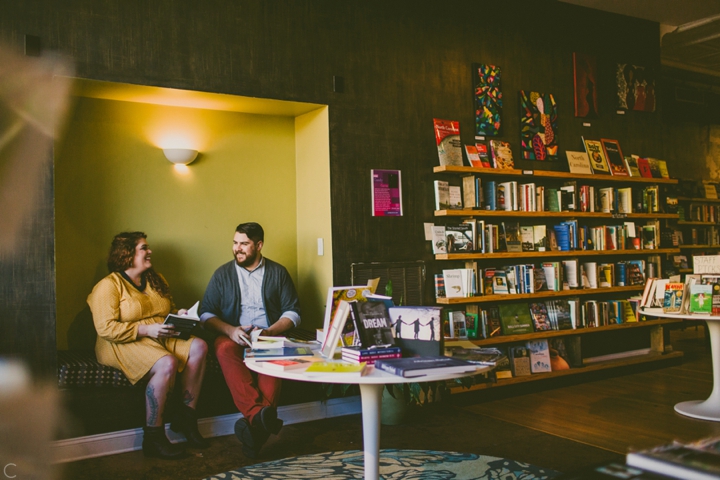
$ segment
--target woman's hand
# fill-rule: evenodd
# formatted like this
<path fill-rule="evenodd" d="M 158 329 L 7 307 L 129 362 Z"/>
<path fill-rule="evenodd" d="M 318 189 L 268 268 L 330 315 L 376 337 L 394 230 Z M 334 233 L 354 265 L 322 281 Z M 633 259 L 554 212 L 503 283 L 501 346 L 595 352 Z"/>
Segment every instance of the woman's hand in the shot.
<path fill-rule="evenodd" d="M 138 337 L 162 338 L 166 338 L 175 337 L 179 336 L 179 332 L 175 332 L 174 326 L 161 323 L 156 323 L 148 325 L 139 325 L 138 330 Z"/>
<path fill-rule="evenodd" d="M 182 316 L 187 314 L 188 310 L 186 309 L 180 309 L 179 311 L 178 309 L 177 315 Z"/>

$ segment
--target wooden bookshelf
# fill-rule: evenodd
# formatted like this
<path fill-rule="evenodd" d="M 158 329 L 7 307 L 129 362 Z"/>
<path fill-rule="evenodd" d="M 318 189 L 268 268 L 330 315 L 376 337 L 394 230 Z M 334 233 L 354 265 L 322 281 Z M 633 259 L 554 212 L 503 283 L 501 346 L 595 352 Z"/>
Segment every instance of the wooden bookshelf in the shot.
<path fill-rule="evenodd" d="M 531 340 L 560 339 L 572 350 L 592 357 L 593 363 L 580 368 L 499 380 L 493 387 L 547 379 L 639 364 L 681 358 L 682 352 L 665 353 L 664 340 L 664 328 L 678 320 L 653 320 L 568 330 L 535 332 L 527 334 L 501 336 L 472 341 L 475 345 L 505 347 L 524 343 Z M 644 224 L 648 221 L 662 221 L 661 229 L 669 222 L 679 222 L 679 213 L 623 213 L 567 211 L 522 211 L 488 210 L 464 208 L 436 210 L 433 216 L 446 219 L 451 223 L 467 219 L 485 220 L 485 224 L 517 219 L 527 219 L 527 223 L 543 223 L 548 228 L 557 221 L 578 220 L 579 226 L 616 225 L 624 221 Z M 587 184 L 594 185 L 596 196 L 599 188 L 628 186 L 641 190 L 650 185 L 660 185 L 659 196 L 663 198 L 664 186 L 678 184 L 678 179 L 631 177 L 618 177 L 607 175 L 586 175 L 540 170 L 490 169 L 459 166 L 434 167 L 434 173 L 461 176 L 475 174 L 484 182 L 491 180 L 504 181 L 514 180 L 518 183 L 534 183 L 547 189 L 569 180 L 576 180 L 578 185 Z M 611 261 L 641 258 L 647 260 L 652 257 L 682 253 L 680 247 L 670 248 L 645 249 L 499 252 L 489 253 L 455 251 L 451 253 L 435 254 L 435 260 L 452 262 L 477 261 L 479 268 L 495 268 L 511 263 L 530 263 L 547 260 L 576 259 L 583 261 Z M 457 298 L 437 298 L 436 303 L 450 310 L 464 310 L 466 305 L 474 305 L 481 310 L 496 307 L 500 304 L 541 302 L 556 299 L 580 297 L 576 311 L 578 323 L 584 309 L 585 300 L 626 300 L 631 296 L 641 294 L 645 287 L 644 281 L 641 285 L 497 295 L 485 295 Z M 452 392 L 465 391 L 460 386 L 452 388 Z M 608 338 L 618 340 L 611 345 L 606 342 Z M 489 388 L 485 383 L 473 389 Z M 482 284 L 482 277 L 476 282 Z"/>
<path fill-rule="evenodd" d="M 696 221 L 692 221 L 678 220 L 677 224 L 680 225 L 687 225 L 708 226 L 720 226 L 720 224 L 718 223 L 710 222 Z"/>
<path fill-rule="evenodd" d="M 695 197 L 685 197 L 681 196 L 677 198 L 680 201 L 684 201 L 698 203 L 720 203 L 720 199 L 714 199 Z"/>
<path fill-rule="evenodd" d="M 485 339 L 475 340 L 469 340 L 476 345 L 484 347 L 495 345 L 510 343 L 516 343 L 543 338 L 550 338 L 580 335 L 593 334 L 610 331 L 642 328 L 681 323 L 683 320 L 671 319 L 655 319 L 639 322 L 632 322 L 595 327 L 591 327 L 575 329 L 557 330 L 552 330 L 516 335 L 502 335 Z"/>
<path fill-rule="evenodd" d="M 599 182 L 651 184 L 677 184 L 679 179 L 665 178 L 655 178 L 602 175 L 580 174 L 574 174 L 567 172 L 562 172 L 542 170 L 495 169 L 480 168 L 465 166 L 436 166 L 433 173 L 471 174 L 475 174 L 505 176 L 516 176 L 521 177 L 566 180 L 584 180 L 594 182 Z"/>
<path fill-rule="evenodd" d="M 680 245 L 679 248 L 680 250 L 695 249 L 716 249 L 720 248 L 720 245 Z"/>
<path fill-rule="evenodd" d="M 639 292 L 643 291 L 645 285 L 639 285 L 635 286 L 630 286 L 588 289 L 582 289 L 555 291 L 544 291 L 533 293 L 490 295 L 456 298 L 437 298 L 436 303 L 444 305 L 472 304 L 479 303 L 510 302 L 526 300 L 536 300 L 580 296 L 592 296 L 618 293 L 623 294 Z"/>
<path fill-rule="evenodd" d="M 433 214 L 437 217 L 485 217 L 489 218 L 496 217 L 537 217 L 538 215 L 549 218 L 558 218 L 569 219 L 580 218 L 613 219 L 617 220 L 630 219 L 678 219 L 678 213 L 629 213 L 625 214 L 594 212 L 564 211 L 560 212 L 542 211 L 516 211 L 494 210 L 485 210 L 449 209 L 447 210 L 436 210 Z M 699 223 L 705 225 L 711 223 Z"/>
<path fill-rule="evenodd" d="M 496 383 L 486 383 L 475 385 L 469 388 L 465 388 L 456 384 L 450 384 L 449 390 L 453 394 L 506 386 L 555 378 L 586 374 L 599 371 L 649 363 L 666 362 L 673 360 L 680 360 L 683 356 L 683 352 L 679 351 L 673 351 L 666 353 L 652 353 L 592 364 L 577 368 L 546 373 L 532 374 L 532 375 L 509 378 L 498 379 Z"/>
<path fill-rule="evenodd" d="M 641 256 L 667 254 L 676 254 L 680 253 L 681 248 L 666 248 L 666 249 L 608 250 L 584 250 L 562 251 L 521 252 L 465 253 L 435 254 L 435 260 L 487 260 L 498 259 L 502 260 L 506 259 L 559 258 L 589 257 L 600 256 Z"/>

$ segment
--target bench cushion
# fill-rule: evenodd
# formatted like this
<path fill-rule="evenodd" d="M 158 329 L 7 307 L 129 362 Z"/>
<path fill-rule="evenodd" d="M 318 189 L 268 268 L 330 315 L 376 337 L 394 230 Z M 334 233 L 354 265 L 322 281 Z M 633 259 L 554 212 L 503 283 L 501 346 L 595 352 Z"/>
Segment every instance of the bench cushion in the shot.
<path fill-rule="evenodd" d="M 100 364 L 97 360 L 93 350 L 64 350 L 58 352 L 58 388 L 105 387 L 133 387 L 130 382 L 120 370 Z M 207 356 L 206 374 L 212 372 L 222 374 L 216 358 L 212 355 Z"/>

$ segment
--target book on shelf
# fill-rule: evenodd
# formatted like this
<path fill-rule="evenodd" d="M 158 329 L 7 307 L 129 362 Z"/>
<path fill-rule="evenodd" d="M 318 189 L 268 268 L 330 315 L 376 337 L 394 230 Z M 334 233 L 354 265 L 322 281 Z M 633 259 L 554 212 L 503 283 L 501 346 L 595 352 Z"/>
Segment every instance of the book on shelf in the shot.
<path fill-rule="evenodd" d="M 475 145 L 478 154 L 479 160 L 480 158 L 482 168 L 492 168 L 492 164 L 489 153 L 487 145 L 483 143 L 476 142 Z"/>
<path fill-rule="evenodd" d="M 651 169 L 650 164 L 647 158 L 640 157 L 635 155 L 633 155 L 637 162 L 638 169 L 641 177 L 652 178 L 653 176 Z"/>
<path fill-rule="evenodd" d="M 511 378 L 513 377 L 512 371 L 512 367 L 509 358 L 508 347 L 498 347 L 504 354 L 502 358 L 498 360 L 493 371 L 496 379 L 500 379 Z"/>
<path fill-rule="evenodd" d="M 296 358 L 284 359 L 262 360 L 256 360 L 254 363 L 270 370 L 277 371 L 285 371 L 306 368 L 319 359 L 316 357 L 311 358 Z"/>
<path fill-rule="evenodd" d="M 639 169 L 636 157 L 632 156 L 624 156 L 624 162 L 630 176 L 633 177 L 640 177 L 642 176 Z"/>
<path fill-rule="evenodd" d="M 472 167 L 479 168 L 483 167 L 476 145 L 464 145 L 465 152 L 467 160 L 468 165 Z"/>
<path fill-rule="evenodd" d="M 462 184 L 463 206 L 464 209 L 473 209 L 480 208 L 482 201 L 481 180 L 479 176 L 473 175 L 467 175 L 462 177 Z"/>
<path fill-rule="evenodd" d="M 712 284 L 711 311 L 711 315 L 720 315 L 720 282 L 716 282 Z"/>
<path fill-rule="evenodd" d="M 604 139 L 604 138 L 600 140 L 603 150 L 604 155 L 607 160 L 611 174 L 615 176 L 629 176 L 629 173 L 625 164 L 623 155 L 618 140 Z"/>
<path fill-rule="evenodd" d="M 465 313 L 465 319 L 467 335 L 469 339 L 478 339 L 480 328 L 480 313 L 479 306 L 475 304 L 471 304 L 466 306 Z"/>
<path fill-rule="evenodd" d="M 547 247 L 547 242 L 546 225 L 533 225 L 533 236 L 535 244 L 535 251 L 546 251 Z"/>
<path fill-rule="evenodd" d="M 259 360 L 266 360 L 283 359 L 305 357 L 311 357 L 315 355 L 312 349 L 305 347 L 285 347 L 281 348 L 264 350 L 255 350 L 245 349 L 244 354 L 244 359 Z"/>
<path fill-rule="evenodd" d="M 605 157 L 601 142 L 596 140 L 584 139 L 583 137 L 583 142 L 587 154 L 594 174 L 611 174 L 607 160 Z"/>
<path fill-rule="evenodd" d="M 447 312 L 447 314 L 449 325 L 450 338 L 457 339 L 467 339 L 467 333 L 465 313 L 464 311 L 453 310 Z"/>
<path fill-rule="evenodd" d="M 445 210 L 450 209 L 449 182 L 441 180 L 436 180 L 432 183 L 434 184 L 435 206 L 435 210 Z"/>
<path fill-rule="evenodd" d="M 464 360 L 452 357 L 440 356 L 434 356 L 430 357 L 416 357 L 393 359 L 386 359 L 375 361 L 375 368 L 396 375 L 404 377 L 417 377 L 431 375 L 467 373 L 477 370 L 477 365 Z"/>
<path fill-rule="evenodd" d="M 448 195 L 449 209 L 454 210 L 463 210 L 463 205 L 462 190 L 460 186 L 456 186 L 450 185 L 448 188 Z"/>
<path fill-rule="evenodd" d="M 506 250 L 509 252 L 522 252 L 522 240 L 520 234 L 520 227 L 519 222 L 508 221 L 506 222 L 502 222 L 502 224 L 505 236 Z"/>
<path fill-rule="evenodd" d="M 708 480 L 720 478 L 720 437 L 711 437 L 694 442 L 686 443 L 677 442 L 648 449 L 631 452 L 626 455 L 626 462 L 629 466 L 670 477 L 691 480 Z"/>
<path fill-rule="evenodd" d="M 661 172 L 659 163 L 657 159 L 652 158 L 648 157 L 647 159 L 650 169 L 652 176 L 652 178 L 662 178 L 662 174 Z"/>
<path fill-rule="evenodd" d="M 447 240 L 446 243 L 447 253 L 455 253 L 470 252 L 475 250 L 474 241 L 474 230 L 472 225 L 468 223 L 463 223 L 455 225 L 445 225 L 445 232 Z"/>
<path fill-rule="evenodd" d="M 529 351 L 527 347 L 522 345 L 511 345 L 507 347 L 507 354 L 510 364 L 513 377 L 528 376 L 532 374 L 531 367 L 531 363 Z"/>
<path fill-rule="evenodd" d="M 462 144 L 460 137 L 460 126 L 458 121 L 438 119 L 433 119 L 433 123 L 437 148 L 439 157 L 439 162 L 441 166 L 463 166 Z"/>
<path fill-rule="evenodd" d="M 593 174 L 589 158 L 586 152 L 566 151 L 567 160 L 570 173 L 577 174 Z"/>
<path fill-rule="evenodd" d="M 442 355 L 443 337 L 441 324 L 443 308 L 439 307 L 427 306 L 399 306 L 388 309 L 395 335 L 395 344 L 400 347 L 405 355 Z"/>
<path fill-rule="evenodd" d="M 485 209 L 493 211 L 497 210 L 497 182 L 493 180 L 485 181 L 485 186 L 483 189 L 483 196 Z"/>
<path fill-rule="evenodd" d="M 718 199 L 718 195 L 716 185 L 711 183 L 703 183 L 704 194 L 704 198 L 709 199 Z"/>
<path fill-rule="evenodd" d="M 655 159 L 657 163 L 658 169 L 660 173 L 660 178 L 666 178 L 664 179 L 670 178 L 669 173 L 667 166 L 667 162 L 665 160 Z"/>
<path fill-rule="evenodd" d="M 507 273 L 503 270 L 494 269 L 496 270 L 491 271 L 492 275 L 491 279 L 492 287 L 491 294 L 500 295 L 510 294 L 508 284 Z"/>
<path fill-rule="evenodd" d="M 530 340 L 526 342 L 526 346 L 529 352 L 530 358 L 530 367 L 532 374 L 551 372 L 550 356 L 548 340 L 546 339 L 538 339 L 536 340 Z"/>
<path fill-rule="evenodd" d="M 547 306 L 544 302 L 531 302 L 529 305 L 530 313 L 535 331 L 542 331 L 551 330 L 552 328 L 549 321 Z"/>
<path fill-rule="evenodd" d="M 447 253 L 447 238 L 444 225 L 433 225 L 432 230 L 432 240 L 431 238 L 433 254 L 443 254 Z"/>
<path fill-rule="evenodd" d="M 367 363 L 353 363 L 341 360 L 339 361 L 317 361 L 312 363 L 305 371 L 307 375 L 322 375 L 333 374 L 342 375 L 352 377 L 359 377 L 367 373 Z"/>
<path fill-rule="evenodd" d="M 514 169 L 514 161 L 511 147 L 509 143 L 504 141 L 494 139 L 489 141 L 493 167 L 499 169 Z"/>
<path fill-rule="evenodd" d="M 499 309 L 503 335 L 512 335 L 530 333 L 534 332 L 533 321 L 530 315 L 529 307 L 527 303 L 512 303 L 510 304 L 503 304 L 499 305 Z"/>
<path fill-rule="evenodd" d="M 368 300 L 364 302 L 350 302 L 352 320 L 354 324 L 359 345 L 364 348 L 387 346 L 391 346 L 395 344 L 390 317 L 385 303 L 381 301 Z"/>

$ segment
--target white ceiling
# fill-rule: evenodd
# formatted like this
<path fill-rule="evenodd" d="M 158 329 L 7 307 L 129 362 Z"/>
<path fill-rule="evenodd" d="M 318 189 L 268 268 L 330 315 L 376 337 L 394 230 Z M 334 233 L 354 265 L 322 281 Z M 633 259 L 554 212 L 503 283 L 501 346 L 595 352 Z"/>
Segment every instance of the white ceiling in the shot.
<path fill-rule="evenodd" d="M 558 0 L 567 3 L 654 21 L 661 24 L 661 56 L 663 65 L 716 76 L 720 76 L 720 0 Z"/>

